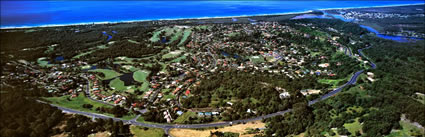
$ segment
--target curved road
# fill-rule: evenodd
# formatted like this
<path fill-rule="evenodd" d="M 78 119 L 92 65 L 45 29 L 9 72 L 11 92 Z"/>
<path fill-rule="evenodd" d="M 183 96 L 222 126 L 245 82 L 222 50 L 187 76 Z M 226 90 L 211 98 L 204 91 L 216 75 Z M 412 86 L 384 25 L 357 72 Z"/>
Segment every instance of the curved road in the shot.
<path fill-rule="evenodd" d="M 52 104 L 50 104 L 50 105 L 58 108 L 65 112 L 79 114 L 89 116 L 95 118 L 109 119 L 110 118 L 114 120 L 115 121 L 123 121 L 124 123 L 147 127 L 156 128 L 163 128 L 167 135 L 170 128 L 204 128 L 222 126 L 226 126 L 239 123 L 255 121 L 260 120 L 267 118 L 273 117 L 278 115 L 282 115 L 288 112 L 292 112 L 292 109 L 290 109 L 273 113 L 267 115 L 259 116 L 258 117 L 239 120 L 230 121 L 226 122 L 211 123 L 201 124 L 168 124 L 146 123 L 138 122 L 137 123 L 136 118 L 130 120 L 126 120 L 105 115 L 87 112 L 80 111 L 62 107 Z M 345 87 L 349 85 L 355 84 L 358 77 L 358 76 L 364 72 L 364 70 L 360 70 L 354 74 L 348 82 L 332 91 L 315 100 L 309 101 L 308 105 L 312 105 L 318 102 L 326 99 L 336 94 L 341 91 Z M 364 57 L 367 58 L 360 52 L 364 49 L 368 49 L 372 46 L 368 46 L 368 47 L 361 49 L 358 50 L 359 54 Z M 377 68 L 376 67 L 375 63 L 370 62 L 373 69 Z M 39 102 L 44 103 L 48 103 L 43 101 L 37 100 Z"/>

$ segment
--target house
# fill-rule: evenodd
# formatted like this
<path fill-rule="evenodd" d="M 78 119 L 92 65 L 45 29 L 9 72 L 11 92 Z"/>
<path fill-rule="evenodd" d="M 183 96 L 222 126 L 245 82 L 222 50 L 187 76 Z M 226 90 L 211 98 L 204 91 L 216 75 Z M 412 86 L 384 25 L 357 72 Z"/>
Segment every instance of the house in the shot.
<path fill-rule="evenodd" d="M 177 111 L 177 113 L 176 111 L 177 115 L 182 115 L 184 113 L 181 111 Z"/>
<path fill-rule="evenodd" d="M 164 116 L 164 119 L 168 120 L 167 121 L 167 123 L 171 123 L 172 119 L 173 120 L 168 110 L 167 110 L 163 112 Z"/>
<path fill-rule="evenodd" d="M 371 72 L 367 72 L 367 75 L 373 77 L 374 75 L 375 74 Z"/>
<path fill-rule="evenodd" d="M 317 66 L 324 68 L 328 67 L 329 65 L 329 63 L 322 63 L 324 64 L 320 64 Z"/>
<path fill-rule="evenodd" d="M 290 96 L 289 92 L 283 92 L 279 94 L 279 97 L 282 99 L 290 97 Z"/>
<path fill-rule="evenodd" d="M 374 82 L 375 80 L 374 78 L 373 80 L 374 74 L 371 72 L 367 72 L 368 77 L 367 78 L 369 81 Z"/>
<path fill-rule="evenodd" d="M 227 104 L 232 105 L 234 104 L 230 102 L 226 102 Z"/>
<path fill-rule="evenodd" d="M 190 90 L 186 90 L 185 95 L 188 96 L 190 94 Z"/>
<path fill-rule="evenodd" d="M 322 91 L 320 90 L 306 89 L 304 89 L 300 91 L 304 96 L 312 94 L 318 94 Z"/>
<path fill-rule="evenodd" d="M 204 115 L 207 116 L 211 116 L 213 114 L 210 112 L 204 112 Z"/>

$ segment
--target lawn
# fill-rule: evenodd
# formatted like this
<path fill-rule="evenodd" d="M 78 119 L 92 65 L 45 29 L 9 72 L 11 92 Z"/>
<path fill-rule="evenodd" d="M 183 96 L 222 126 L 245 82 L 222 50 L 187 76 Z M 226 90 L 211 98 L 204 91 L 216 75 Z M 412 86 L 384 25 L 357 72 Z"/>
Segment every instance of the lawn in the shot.
<path fill-rule="evenodd" d="M 115 90 L 122 91 L 127 89 L 127 88 L 124 84 L 124 82 L 117 77 L 118 78 L 116 78 L 111 81 L 110 80 L 109 86 Z"/>
<path fill-rule="evenodd" d="M 55 44 L 54 45 L 48 46 L 47 50 L 43 53 L 47 53 L 46 54 L 53 52 L 54 51 L 54 47 L 58 46 Z"/>
<path fill-rule="evenodd" d="M 408 122 L 400 120 L 400 126 L 403 128 L 400 130 L 394 130 L 386 137 L 397 137 L 404 136 L 402 137 L 409 136 L 420 136 L 425 134 L 425 131 L 420 129 Z"/>
<path fill-rule="evenodd" d="M 184 40 L 185 42 L 187 38 L 191 35 L 192 31 L 191 29 L 185 29 L 183 33 L 183 37 L 177 46 L 181 46 L 184 42 Z"/>
<path fill-rule="evenodd" d="M 147 123 L 154 124 L 154 122 L 145 121 L 143 117 L 140 117 L 135 121 L 143 123 Z"/>
<path fill-rule="evenodd" d="M 186 56 L 184 55 L 182 56 L 181 56 L 177 58 L 172 60 L 171 62 L 180 62 L 180 60 L 182 60 L 186 58 Z"/>
<path fill-rule="evenodd" d="M 159 35 L 161 34 L 162 30 L 158 30 L 154 32 L 152 38 L 151 36 L 150 41 L 155 42 L 159 41 L 160 40 Z"/>
<path fill-rule="evenodd" d="M 105 45 L 101 45 L 96 47 L 99 49 L 104 49 L 109 48 Z"/>
<path fill-rule="evenodd" d="M 179 124 L 184 124 L 184 122 L 188 120 L 190 116 L 191 117 L 196 116 L 196 113 L 191 111 L 188 111 L 184 113 L 175 120 L 172 122 Z"/>
<path fill-rule="evenodd" d="M 251 58 L 250 56 L 250 61 L 254 63 L 262 63 L 266 61 L 264 59 L 263 56 L 252 56 Z"/>
<path fill-rule="evenodd" d="M 174 58 L 180 55 L 182 52 L 181 50 L 174 50 L 176 51 L 172 51 L 162 56 L 162 58 L 166 59 L 169 58 Z"/>
<path fill-rule="evenodd" d="M 425 95 L 420 93 L 416 93 L 416 95 L 418 98 L 414 100 L 416 100 L 422 103 L 423 104 L 425 104 Z"/>
<path fill-rule="evenodd" d="M 67 95 L 59 97 L 51 97 L 43 98 L 50 101 L 51 101 L 52 104 L 55 104 L 63 107 L 77 110 L 87 112 L 98 113 L 100 112 L 95 111 L 95 108 L 100 107 L 112 108 L 112 106 L 107 105 L 97 102 L 91 100 L 84 96 L 83 93 L 80 93 L 79 96 L 70 99 L 70 101 L 66 100 L 71 96 Z M 84 104 L 89 104 L 93 105 L 93 108 L 90 109 L 81 107 Z M 112 116 L 111 114 L 107 114 L 107 115 Z"/>
<path fill-rule="evenodd" d="M 171 38 L 167 43 L 172 43 L 174 41 L 178 40 L 178 39 L 182 34 L 182 33 L 181 29 L 177 29 L 176 32 L 175 34 L 174 32 L 174 34 Z"/>
<path fill-rule="evenodd" d="M 135 81 L 142 82 L 147 82 L 146 79 L 150 72 L 145 70 L 139 70 L 135 72 L 134 71 L 133 77 Z"/>
<path fill-rule="evenodd" d="M 134 134 L 134 137 L 163 137 L 165 133 L 164 130 L 157 128 L 147 128 L 147 129 L 146 131 L 144 127 L 143 127 L 131 125 L 130 128 L 131 133 Z"/>
<path fill-rule="evenodd" d="M 149 87 L 149 82 L 143 82 L 143 83 L 140 90 L 143 91 L 148 91 Z"/>
<path fill-rule="evenodd" d="M 95 51 L 92 50 L 90 51 L 81 53 L 71 58 L 73 59 L 77 59 L 81 57 L 92 53 L 93 52 Z"/>
<path fill-rule="evenodd" d="M 332 88 L 336 88 L 341 85 L 345 83 L 346 82 L 342 82 L 344 81 L 348 78 L 343 78 L 341 79 L 334 79 L 336 80 L 332 79 L 319 79 L 318 82 L 324 84 L 332 85 Z"/>
<path fill-rule="evenodd" d="M 170 40 L 169 39 L 167 43 L 170 43 L 178 39 L 182 34 L 182 29 L 175 27 L 169 28 L 171 27 L 167 27 L 165 28 L 159 29 L 154 32 L 152 38 L 151 36 L 150 41 L 155 42 L 159 41 L 160 39 L 159 34 L 160 36 L 161 32 L 165 32 L 165 36 L 172 36 Z M 175 30 L 175 34 L 174 32 Z"/>
<path fill-rule="evenodd" d="M 133 40 L 128 40 L 128 42 L 136 44 L 140 44 L 141 43 Z"/>
<path fill-rule="evenodd" d="M 113 70 L 107 69 L 95 69 L 93 70 L 89 70 L 89 72 L 100 72 L 104 74 L 105 75 L 102 79 L 104 80 L 111 79 L 118 76 L 123 75 Z"/>
<path fill-rule="evenodd" d="M 211 26 L 203 25 L 202 26 L 198 26 L 195 28 L 203 30 L 209 29 L 208 30 L 212 27 Z"/>
<path fill-rule="evenodd" d="M 38 65 L 42 67 L 48 67 L 52 65 L 47 63 L 49 63 L 49 62 L 44 60 L 48 59 L 45 57 L 41 57 L 43 58 L 38 58 L 37 61 Z"/>
<path fill-rule="evenodd" d="M 121 67 L 128 71 L 133 72 L 137 71 L 138 70 L 140 69 L 133 67 L 135 66 L 129 65 L 124 65 Z"/>
<path fill-rule="evenodd" d="M 359 118 L 357 118 L 356 117 L 355 122 L 351 123 L 345 123 L 344 126 L 352 135 L 355 135 L 356 132 L 359 131 L 361 132 L 362 126 L 359 122 L 359 120 L 358 122 Z"/>
<path fill-rule="evenodd" d="M 131 115 L 126 115 L 121 118 L 122 119 L 126 120 L 130 120 L 136 117 L 136 115 L 134 114 L 129 114 Z"/>

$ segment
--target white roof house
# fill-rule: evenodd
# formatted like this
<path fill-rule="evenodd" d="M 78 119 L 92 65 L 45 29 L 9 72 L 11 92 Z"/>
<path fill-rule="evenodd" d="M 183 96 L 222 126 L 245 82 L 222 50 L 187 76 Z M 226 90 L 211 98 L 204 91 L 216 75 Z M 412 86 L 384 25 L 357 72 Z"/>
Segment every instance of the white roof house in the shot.
<path fill-rule="evenodd" d="M 283 92 L 279 94 L 279 97 L 282 99 L 290 97 L 290 96 L 289 92 Z"/>

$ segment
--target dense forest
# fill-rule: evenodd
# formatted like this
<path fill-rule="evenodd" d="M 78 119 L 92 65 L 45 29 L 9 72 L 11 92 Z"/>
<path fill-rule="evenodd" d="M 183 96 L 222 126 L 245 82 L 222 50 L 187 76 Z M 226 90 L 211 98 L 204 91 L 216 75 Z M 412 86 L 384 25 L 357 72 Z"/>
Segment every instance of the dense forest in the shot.
<path fill-rule="evenodd" d="M 94 133 L 106 131 L 110 132 L 112 136 L 132 136 L 129 130 L 129 125 L 125 125 L 121 122 L 115 122 L 110 119 L 109 120 L 97 119 L 94 121 L 87 117 L 79 115 L 69 115 L 65 114 L 60 110 L 47 104 L 40 103 L 36 101 L 37 97 L 46 96 L 52 96 L 44 90 L 39 89 L 30 84 L 23 83 L 22 81 L 11 81 L 8 83 L 13 83 L 13 87 L 2 86 L 0 97 L 0 135 L 7 137 L 33 137 L 50 136 L 64 133 L 70 136 L 81 137 Z M 59 128 L 63 126 L 65 128 Z"/>
<path fill-rule="evenodd" d="M 240 100 L 231 106 L 232 108 L 231 112 L 226 112 L 222 115 L 224 120 L 233 120 L 243 118 L 247 118 L 256 115 L 270 114 L 271 113 L 291 108 L 294 103 L 306 101 L 303 95 L 299 92 L 300 89 L 313 88 L 318 88 L 316 89 L 324 88 L 325 86 L 316 82 L 318 80 L 314 77 L 305 77 L 301 79 L 291 79 L 285 76 L 266 73 L 258 73 L 254 74 L 248 73 L 243 73 L 235 70 L 217 74 L 207 79 L 202 80 L 201 84 L 195 88 L 192 93 L 196 96 L 191 96 L 181 101 L 184 107 L 191 108 L 216 107 L 225 107 L 230 105 L 225 102 L 233 99 Z M 279 98 L 279 94 L 285 91 L 289 92 L 291 96 L 288 98 Z M 259 111 L 255 114 L 245 112 L 249 109 L 254 109 Z"/>

